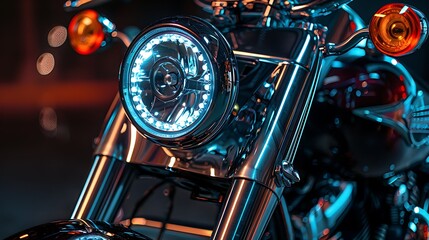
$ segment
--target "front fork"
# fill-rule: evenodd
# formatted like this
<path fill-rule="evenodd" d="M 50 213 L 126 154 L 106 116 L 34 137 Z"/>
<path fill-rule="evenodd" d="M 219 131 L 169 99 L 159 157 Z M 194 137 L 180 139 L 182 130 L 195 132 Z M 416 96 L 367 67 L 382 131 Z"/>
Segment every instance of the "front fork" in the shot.
<path fill-rule="evenodd" d="M 235 179 L 232 186 L 227 199 L 224 204 L 223 211 L 217 226 L 212 236 L 215 239 L 260 239 L 262 236 L 273 213 L 279 202 L 278 196 L 270 189 L 255 181 L 244 179 Z"/>
<path fill-rule="evenodd" d="M 254 150 L 244 162 L 235 175 L 223 207 L 220 217 L 212 235 L 212 239 L 261 239 L 276 207 L 280 205 L 280 209 L 287 212 L 285 204 L 281 204 L 283 190 L 285 186 L 282 182 L 276 181 L 281 173 L 276 172 L 277 167 L 287 164 L 292 164 L 318 81 L 321 64 L 321 52 L 315 58 L 311 72 L 304 71 L 302 67 L 293 64 L 279 63 L 277 71 L 278 77 L 275 83 L 276 90 L 267 109 L 267 120 L 254 142 Z M 113 104 L 96 153 L 95 161 L 86 183 L 72 215 L 72 219 L 81 218 L 113 222 L 125 196 L 134 178 L 134 171 L 128 160 L 129 153 L 123 153 L 124 149 L 131 149 L 120 145 L 121 141 L 128 145 L 133 145 L 132 138 L 122 139 L 121 133 L 127 132 L 123 129 L 130 126 L 117 96 Z M 290 221 L 285 226 L 285 231 L 291 231 Z M 144 151 L 146 155 L 151 155 L 151 151 Z M 292 233 L 288 233 L 289 239 Z M 156 153 L 152 152 L 155 158 Z"/>
<path fill-rule="evenodd" d="M 91 170 L 81 194 L 71 217 L 73 219 L 90 219 L 99 221 L 114 222 L 115 219 L 125 196 L 131 184 L 135 178 L 135 169 L 122 161 L 110 157 L 102 156 L 96 156 Z"/>
<path fill-rule="evenodd" d="M 89 219 L 101 221 L 114 222 L 115 218 L 127 192 L 136 176 L 136 171 L 134 167 L 126 162 L 124 158 L 126 150 L 129 149 L 130 138 L 127 133 L 126 129 L 129 125 L 124 111 L 120 103 L 118 94 L 113 102 L 105 120 L 105 126 L 99 138 L 97 138 L 98 144 L 95 154 L 93 165 L 71 217 L 73 219 Z"/>
<path fill-rule="evenodd" d="M 212 239 L 261 239 L 275 209 L 281 203 L 284 187 L 289 185 L 283 182 L 288 181 L 287 176 L 282 174 L 283 167 L 291 166 L 297 149 L 315 92 L 319 77 L 322 53 L 318 53 L 314 60 L 312 69 L 310 73 L 305 73 L 300 66 L 281 63 L 278 66 L 278 78 L 275 79 L 276 91 L 270 100 L 270 104 L 267 108 L 267 122 L 261 126 L 259 135 L 254 142 L 254 148 L 235 175 L 232 186 L 224 203 L 220 219 L 212 235 Z M 291 231 L 290 222 L 289 224 L 284 231 Z M 285 234 L 291 238 L 292 233 Z M 275 170 L 280 168 L 280 172 Z M 287 211 L 284 206 L 283 211 Z"/>

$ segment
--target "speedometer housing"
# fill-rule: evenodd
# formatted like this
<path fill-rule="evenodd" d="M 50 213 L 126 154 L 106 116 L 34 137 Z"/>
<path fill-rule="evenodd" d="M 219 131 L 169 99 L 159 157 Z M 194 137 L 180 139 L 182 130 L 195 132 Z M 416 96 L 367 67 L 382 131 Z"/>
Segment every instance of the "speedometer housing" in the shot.
<path fill-rule="evenodd" d="M 143 135 L 155 142 L 164 146 L 174 148 L 191 148 L 203 144 L 214 137 L 222 128 L 230 116 L 237 97 L 238 83 L 235 58 L 229 45 L 221 33 L 209 23 L 196 17 L 176 17 L 163 20 L 149 27 L 136 37 L 130 46 L 126 54 L 121 68 L 120 79 L 120 92 L 123 105 L 130 120 Z"/>

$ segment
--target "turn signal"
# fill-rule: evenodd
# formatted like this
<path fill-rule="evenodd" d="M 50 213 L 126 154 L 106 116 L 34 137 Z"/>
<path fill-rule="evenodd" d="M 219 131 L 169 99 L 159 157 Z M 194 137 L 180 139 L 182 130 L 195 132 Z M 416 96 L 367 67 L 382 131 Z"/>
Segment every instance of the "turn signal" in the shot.
<path fill-rule="evenodd" d="M 85 10 L 74 16 L 70 22 L 68 29 L 68 31 L 71 47 L 78 53 L 83 55 L 87 55 L 93 53 L 101 47 L 103 42 L 105 38 L 105 34 L 103 30 L 103 26 L 99 20 L 99 15 L 96 11 L 92 10 Z"/>
<path fill-rule="evenodd" d="M 427 37 L 427 21 L 424 15 L 419 11 L 409 6 L 398 3 L 394 3 L 392 4 L 388 4 L 384 6 L 375 13 L 370 23 L 369 30 L 370 36 L 376 48 L 384 54 L 396 57 L 406 55 L 412 53 L 423 44 Z"/>

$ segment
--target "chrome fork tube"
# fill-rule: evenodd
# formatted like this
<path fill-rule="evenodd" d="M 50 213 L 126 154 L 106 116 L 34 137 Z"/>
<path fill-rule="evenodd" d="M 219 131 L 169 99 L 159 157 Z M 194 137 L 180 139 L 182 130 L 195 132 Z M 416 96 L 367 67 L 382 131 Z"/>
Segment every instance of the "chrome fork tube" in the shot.
<path fill-rule="evenodd" d="M 125 162 L 123 158 L 125 146 L 117 143 L 122 143 L 127 144 L 127 137 L 124 130 L 127 123 L 126 117 L 124 111 L 117 95 L 113 102 L 105 120 L 105 125 L 102 133 L 98 139 L 98 145 L 94 155 L 94 162 L 91 170 L 71 217 L 73 219 L 89 219 L 103 221 L 113 222 L 125 196 L 135 176 L 134 168 Z"/>
<path fill-rule="evenodd" d="M 96 156 L 94 163 L 83 190 L 81 194 L 71 217 L 73 219 L 89 219 L 110 222 L 114 222 L 116 216 L 128 189 L 134 179 L 134 169 L 122 161 L 110 157 L 102 156 Z"/>
<path fill-rule="evenodd" d="M 279 201 L 278 197 L 272 191 L 272 190 L 254 181 L 243 179 L 235 179 L 222 212 L 220 224 L 216 227 L 212 237 L 214 239 L 259 239 L 262 235 L 266 227 L 273 212 Z"/>
<path fill-rule="evenodd" d="M 274 80 L 275 92 L 271 99 L 266 111 L 266 120 L 260 128 L 260 132 L 253 142 L 252 149 L 244 160 L 234 176 L 234 180 L 223 207 L 220 219 L 212 235 L 213 239 L 260 239 L 262 236 L 275 208 L 279 204 L 285 185 L 276 181 L 275 168 L 285 161 L 292 164 L 315 91 L 320 71 L 322 53 L 316 51 L 313 60 L 311 71 L 301 66 L 295 64 L 281 63 L 271 76 L 278 75 Z"/>

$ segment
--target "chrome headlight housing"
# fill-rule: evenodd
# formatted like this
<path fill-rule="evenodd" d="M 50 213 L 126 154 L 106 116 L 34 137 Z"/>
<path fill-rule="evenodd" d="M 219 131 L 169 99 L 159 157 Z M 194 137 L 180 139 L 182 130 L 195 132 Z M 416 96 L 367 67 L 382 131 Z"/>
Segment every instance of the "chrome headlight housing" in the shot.
<path fill-rule="evenodd" d="M 140 132 L 148 138 L 164 146 L 180 148 L 181 147 L 187 148 L 200 145 L 214 137 L 223 126 L 231 114 L 238 93 L 238 84 L 235 59 L 228 43 L 219 31 L 209 23 L 201 19 L 193 17 L 178 17 L 163 20 L 151 26 L 138 35 L 131 44 L 126 54 L 121 68 L 120 81 L 120 92 L 124 108 L 129 118 Z"/>

